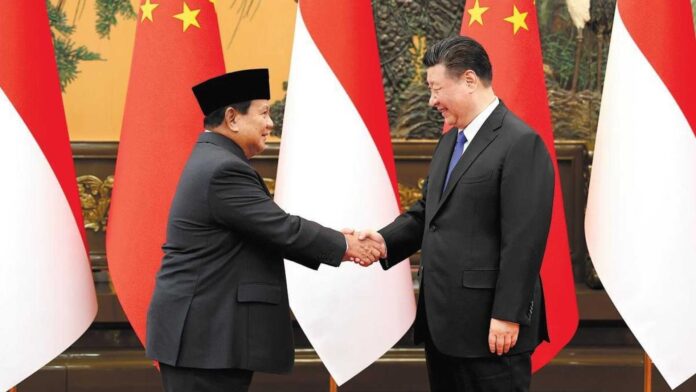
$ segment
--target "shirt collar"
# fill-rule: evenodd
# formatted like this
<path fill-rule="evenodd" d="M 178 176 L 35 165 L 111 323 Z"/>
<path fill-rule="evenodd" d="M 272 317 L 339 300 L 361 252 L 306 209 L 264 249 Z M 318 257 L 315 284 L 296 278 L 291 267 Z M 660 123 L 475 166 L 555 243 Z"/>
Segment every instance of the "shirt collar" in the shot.
<path fill-rule="evenodd" d="M 480 113 L 463 129 L 457 130 L 460 132 L 464 132 L 467 141 L 471 141 L 476 135 L 482 126 L 494 110 L 498 105 L 500 101 L 496 96 L 495 99 Z"/>

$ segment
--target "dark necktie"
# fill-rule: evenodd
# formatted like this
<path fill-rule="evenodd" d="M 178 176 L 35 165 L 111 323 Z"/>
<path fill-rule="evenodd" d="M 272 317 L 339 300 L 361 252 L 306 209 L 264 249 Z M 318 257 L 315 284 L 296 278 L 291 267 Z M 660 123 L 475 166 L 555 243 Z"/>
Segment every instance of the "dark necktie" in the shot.
<path fill-rule="evenodd" d="M 449 180 L 450 176 L 456 165 L 461 157 L 467 139 L 463 131 L 459 131 L 457 137 L 456 143 L 452 154 L 447 173 L 443 188 L 443 192 L 446 187 Z"/>

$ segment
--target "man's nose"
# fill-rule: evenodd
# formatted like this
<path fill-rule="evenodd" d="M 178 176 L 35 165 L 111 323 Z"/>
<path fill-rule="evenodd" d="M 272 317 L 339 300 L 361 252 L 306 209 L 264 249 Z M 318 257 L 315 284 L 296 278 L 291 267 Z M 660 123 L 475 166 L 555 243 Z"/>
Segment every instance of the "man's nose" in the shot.
<path fill-rule="evenodd" d="M 428 105 L 432 107 L 436 105 L 437 101 L 437 97 L 432 93 L 431 93 L 429 98 Z"/>
<path fill-rule="evenodd" d="M 274 127 L 274 125 L 273 121 L 269 115 L 268 120 L 266 125 L 267 129 L 272 130 Z"/>

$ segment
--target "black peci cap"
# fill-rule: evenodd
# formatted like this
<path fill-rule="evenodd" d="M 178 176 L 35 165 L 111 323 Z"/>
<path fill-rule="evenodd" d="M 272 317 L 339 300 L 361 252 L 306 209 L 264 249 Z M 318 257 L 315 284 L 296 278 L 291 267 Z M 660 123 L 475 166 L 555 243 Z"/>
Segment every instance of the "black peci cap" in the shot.
<path fill-rule="evenodd" d="M 270 99 L 269 76 L 268 69 L 252 69 L 233 72 L 218 76 L 205 81 L 191 88 L 203 112 L 206 116 L 218 109 L 231 104 L 248 101 L 256 99 Z"/>

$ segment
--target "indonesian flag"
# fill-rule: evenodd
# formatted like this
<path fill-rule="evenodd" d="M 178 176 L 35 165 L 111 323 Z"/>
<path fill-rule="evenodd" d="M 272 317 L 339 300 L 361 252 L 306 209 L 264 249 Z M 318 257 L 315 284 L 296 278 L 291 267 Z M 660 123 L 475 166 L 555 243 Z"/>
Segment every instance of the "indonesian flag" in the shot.
<path fill-rule="evenodd" d="M 395 170 L 384 97 L 373 17 L 369 0 L 333 2 L 317 0 L 301 0 L 298 7 L 275 194 L 276 201 L 287 211 L 338 229 L 345 227 L 378 228 L 390 223 L 399 213 Z M 286 260 L 290 305 L 304 332 L 338 385 L 352 378 L 392 347 L 410 327 L 415 317 L 415 303 L 409 262 L 405 261 L 388 271 L 383 271 L 378 264 L 365 268 L 349 262 L 338 268 L 321 267 L 317 272 Z"/>
<path fill-rule="evenodd" d="M 696 42 L 689 0 L 643 2 L 619 0 L 615 14 L 599 120 L 585 226 L 588 246 L 594 264 L 607 292 L 625 321 L 671 387 L 675 388 L 696 373 L 694 329 L 696 321 L 696 148 Z"/>
<path fill-rule="evenodd" d="M 165 241 L 168 212 L 183 167 L 203 126 L 201 112 L 190 87 L 225 72 L 216 13 L 210 0 L 163 1 L 145 0 L 140 7 L 134 50 L 115 173 L 115 183 L 107 232 L 107 252 L 110 274 L 123 309 L 138 337 L 144 343 L 147 311 L 163 254 L 161 247 Z"/>
<path fill-rule="evenodd" d="M 3 9 L 3 20 L 0 24 L 0 167 L 0 180 L 4 187 L 0 195 L 0 298 L 0 391 L 7 390 L 29 376 L 69 347 L 91 324 L 97 312 L 96 298 L 86 246 L 81 209 L 47 14 L 45 1 L 5 2 Z"/>
<path fill-rule="evenodd" d="M 502 99 L 509 108 L 537 132 L 545 142 L 553 162 L 556 176 L 552 218 L 546 249 L 541 268 L 541 273 L 550 342 L 543 342 L 535 351 L 532 357 L 532 366 L 534 371 L 538 370 L 550 361 L 573 337 L 578 325 L 578 314 L 562 196 L 556 158 L 550 112 L 545 85 L 536 11 L 532 0 L 469 0 L 466 5 L 460 34 L 472 37 L 482 44 L 488 53 L 493 67 L 493 87 L 496 95 Z"/>

